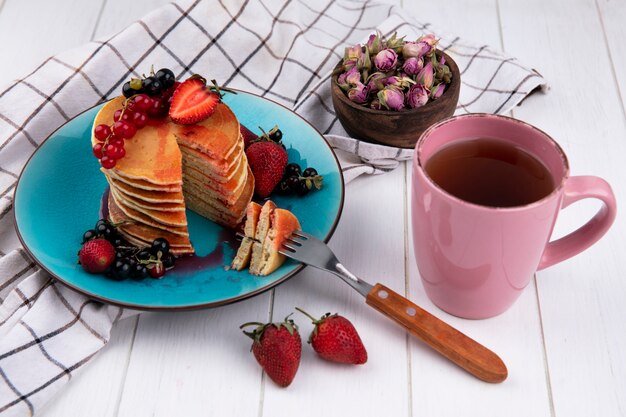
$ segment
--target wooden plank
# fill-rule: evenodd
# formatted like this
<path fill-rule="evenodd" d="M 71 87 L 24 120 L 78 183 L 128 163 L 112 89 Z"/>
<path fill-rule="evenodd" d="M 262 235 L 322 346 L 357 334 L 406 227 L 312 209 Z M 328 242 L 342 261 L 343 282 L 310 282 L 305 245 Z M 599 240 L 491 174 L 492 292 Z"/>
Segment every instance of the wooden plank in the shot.
<path fill-rule="evenodd" d="M 261 371 L 250 351 L 251 341 L 239 330 L 239 325 L 248 321 L 267 321 L 270 296 L 269 292 L 248 300 L 227 306 L 203 311 L 191 312 L 148 314 L 141 316 L 139 323 L 119 408 L 119 415 L 136 417 L 151 416 L 248 416 L 257 415 L 261 397 Z"/>
<path fill-rule="evenodd" d="M 591 0 L 572 0 L 565 6 L 557 2 L 500 0 L 505 50 L 541 71 L 552 88 L 547 94 L 529 98 L 516 112 L 516 116 L 532 123 L 555 137 L 569 155 L 572 175 L 591 174 L 602 176 L 612 184 L 619 197 L 618 206 L 624 203 L 623 192 L 625 188 L 626 166 L 622 161 L 626 151 L 624 115 L 610 63 L 595 2 Z M 555 416 L 584 416 L 588 415 L 623 416 L 626 409 L 626 356 L 622 353 L 626 340 L 626 308 L 623 300 L 626 295 L 626 283 L 624 279 L 623 255 L 626 251 L 625 216 L 618 216 L 616 223 L 606 237 L 584 253 L 538 274 L 537 281 Z M 584 202 L 567 209 L 560 217 L 556 226 L 558 234 L 574 229 L 592 215 L 598 204 Z M 593 88 L 579 88 L 581 80 L 589 78 L 589 65 L 580 65 L 578 54 L 572 54 L 573 49 L 593 54 Z"/>
<path fill-rule="evenodd" d="M 298 306 L 317 317 L 327 312 L 339 312 L 354 323 L 368 352 L 368 362 L 361 366 L 342 366 L 321 360 L 308 344 L 304 343 L 302 360 L 298 374 L 291 386 L 286 389 L 279 388 L 269 380 L 265 379 L 265 395 L 262 413 L 266 416 L 321 415 L 325 416 L 374 415 L 404 416 L 408 414 L 406 335 L 400 327 L 365 304 L 364 298 L 338 279 L 330 274 L 308 267 L 299 275 L 276 289 L 273 317 L 276 321 L 283 318 Z M 404 174 L 402 168 L 382 176 L 360 178 L 349 184 L 342 218 L 330 245 L 342 263 L 354 273 L 373 283 L 381 282 L 398 292 L 404 293 L 404 236 L 403 203 Z M 311 322 L 297 311 L 294 317 L 299 325 L 305 342 L 312 328 Z"/>
<path fill-rule="evenodd" d="M 450 415 L 501 416 L 504 409 L 509 416 L 550 416 L 549 397 L 543 357 L 543 344 L 539 314 L 534 285 L 530 286 L 512 308 L 501 316 L 487 320 L 471 321 L 454 317 L 438 309 L 427 297 L 422 286 L 413 253 L 413 239 L 409 232 L 407 264 L 410 297 L 414 302 L 496 352 L 504 361 L 508 368 L 509 378 L 500 385 L 492 385 L 481 382 L 443 359 L 419 342 L 410 339 L 414 415 Z M 501 47 L 500 28 L 496 2 L 490 0 L 467 3 L 462 1 L 443 2 L 437 5 L 436 13 L 431 12 L 421 20 L 431 21 L 435 28 L 442 28 L 477 44 L 487 44 L 496 49 Z M 429 10 L 427 1 L 419 1 L 406 5 L 416 16 Z M 412 163 L 407 163 L 407 190 L 408 226 L 410 229 L 410 187 Z"/>
<path fill-rule="evenodd" d="M 626 38 L 626 25 L 623 24 L 626 22 L 626 3 L 618 1 L 598 0 L 597 3 L 600 13 L 601 20 L 609 51 L 611 61 L 613 65 L 613 75 L 616 79 L 618 84 L 622 103 L 622 111 L 626 106 L 626 48 L 624 48 L 624 41 Z"/>
<path fill-rule="evenodd" d="M 3 63 L 0 67 L 0 86 L 10 84 L 12 80 L 22 77 L 34 69 L 47 57 L 82 44 L 91 39 L 95 25 L 98 20 L 103 0 L 88 1 L 74 0 L 61 0 L 52 2 L 44 0 L 33 0 L 25 2 L 20 0 L 7 0 L 0 10 L 0 54 L 3 58 Z"/>

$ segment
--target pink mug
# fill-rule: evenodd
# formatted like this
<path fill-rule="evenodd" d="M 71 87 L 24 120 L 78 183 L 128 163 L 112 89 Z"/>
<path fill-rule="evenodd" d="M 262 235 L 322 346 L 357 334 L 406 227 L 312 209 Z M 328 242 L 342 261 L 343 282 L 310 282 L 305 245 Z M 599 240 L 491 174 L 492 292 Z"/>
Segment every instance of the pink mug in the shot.
<path fill-rule="evenodd" d="M 610 185 L 603 179 L 591 176 L 569 176 L 569 164 L 563 150 L 549 135 L 526 123 L 509 117 L 485 114 L 468 114 L 447 119 L 427 129 L 417 142 L 413 158 L 412 207 L 412 227 L 416 260 L 427 296 L 441 309 L 456 316 L 473 319 L 488 318 L 502 313 L 512 305 L 527 285 L 535 272 L 567 259 L 583 251 L 602 237 L 613 223 L 616 213 L 616 202 Z M 491 138 L 511 143 L 534 156 L 544 164 L 554 179 L 555 188 L 548 196 L 526 205 L 502 208 L 483 206 L 464 201 L 446 192 L 430 179 L 424 169 L 425 164 L 434 153 L 450 144 L 474 138 Z M 597 198 L 604 204 L 594 217 L 579 229 L 555 241 L 549 241 L 559 210 L 583 198 Z"/>

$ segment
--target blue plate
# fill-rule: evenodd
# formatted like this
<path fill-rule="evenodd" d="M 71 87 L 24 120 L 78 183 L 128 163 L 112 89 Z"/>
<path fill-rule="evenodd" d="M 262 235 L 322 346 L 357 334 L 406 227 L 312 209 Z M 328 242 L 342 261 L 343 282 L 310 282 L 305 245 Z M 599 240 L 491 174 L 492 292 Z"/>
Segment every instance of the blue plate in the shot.
<path fill-rule="evenodd" d="M 194 258 L 184 258 L 161 280 L 148 279 L 141 281 L 114 281 L 103 276 L 87 274 L 77 263 L 77 253 L 81 245 L 82 234 L 98 221 L 101 203 L 107 184 L 91 151 L 90 139 L 92 123 L 101 105 L 85 111 L 58 129 L 38 148 L 24 168 L 16 187 L 14 203 L 17 233 L 24 246 L 38 264 L 61 282 L 90 297 L 109 303 L 137 309 L 158 310 L 191 309 L 217 306 L 247 298 L 269 289 L 291 277 L 304 267 L 288 259 L 277 271 L 266 277 L 254 277 L 246 271 L 225 270 L 232 259 L 237 245 L 233 233 L 188 210 L 187 214 L 191 239 L 198 256 Z M 290 162 L 298 162 L 302 167 L 313 166 L 324 178 L 323 189 L 304 196 L 272 196 L 277 205 L 290 210 L 298 217 L 304 230 L 326 241 L 331 237 L 342 211 L 344 195 L 343 179 L 338 162 L 331 148 L 318 131 L 302 118 L 285 107 L 259 96 L 239 91 L 236 95 L 227 93 L 224 100 L 236 114 L 241 123 L 255 131 L 261 126 L 266 130 L 278 124 L 283 133 L 283 142 L 287 148 Z"/>

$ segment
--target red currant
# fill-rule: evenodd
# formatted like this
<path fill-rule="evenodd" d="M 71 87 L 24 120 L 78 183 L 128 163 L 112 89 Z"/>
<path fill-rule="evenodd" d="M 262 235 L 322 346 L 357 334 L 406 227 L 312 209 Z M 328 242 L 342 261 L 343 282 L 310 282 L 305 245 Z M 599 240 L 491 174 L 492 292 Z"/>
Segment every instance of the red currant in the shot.
<path fill-rule="evenodd" d="M 103 145 L 102 143 L 98 143 L 93 146 L 93 152 L 94 156 L 99 159 L 102 158 L 103 154 L 102 149 L 103 151 Z"/>
<path fill-rule="evenodd" d="M 116 160 L 106 155 L 104 155 L 101 159 L 100 161 L 102 166 L 106 169 L 110 169 L 114 167 L 116 164 Z"/>
<path fill-rule="evenodd" d="M 143 128 L 146 125 L 147 121 L 147 116 L 143 113 L 139 112 L 135 112 L 133 115 L 133 119 L 132 121 L 136 128 L 139 129 Z"/>
<path fill-rule="evenodd" d="M 140 94 L 136 96 L 135 95 L 133 109 L 137 111 L 144 112 L 148 111 L 152 106 L 153 105 L 152 101 L 153 101 L 150 97 L 144 94 Z"/>
<path fill-rule="evenodd" d="M 152 106 L 148 111 L 148 115 L 155 118 L 162 117 L 166 115 L 167 115 L 167 109 L 165 106 L 163 101 L 158 98 L 153 98 L 152 101 L 153 101 Z"/>
<path fill-rule="evenodd" d="M 153 264 L 151 268 L 148 269 L 149 273 L 151 277 L 157 279 L 163 277 L 165 274 L 165 269 L 162 262 L 158 261 L 160 262 Z"/>
<path fill-rule="evenodd" d="M 113 132 L 118 136 L 127 139 L 132 138 L 135 134 L 137 129 L 134 125 L 129 122 L 125 121 L 116 121 L 113 126 Z"/>
<path fill-rule="evenodd" d="M 119 109 L 117 110 L 116 110 L 113 117 L 114 121 L 119 121 L 121 115 L 121 120 L 131 122 L 132 124 L 134 113 L 133 111 L 128 109 L 124 110 L 123 115 L 122 113 L 123 109 Z"/>
<path fill-rule="evenodd" d="M 94 136 L 100 141 L 105 141 L 107 137 L 111 134 L 111 130 L 110 127 L 104 124 L 100 124 L 95 127 L 94 132 Z"/>
<path fill-rule="evenodd" d="M 124 146 L 124 142 L 123 139 L 115 136 L 111 136 L 113 137 L 110 140 L 109 138 L 108 144 L 121 147 Z"/>
<path fill-rule="evenodd" d="M 108 145 L 106 149 L 106 154 L 107 156 L 116 160 L 120 159 L 125 156 L 125 148 L 121 146 L 118 146 Z"/>

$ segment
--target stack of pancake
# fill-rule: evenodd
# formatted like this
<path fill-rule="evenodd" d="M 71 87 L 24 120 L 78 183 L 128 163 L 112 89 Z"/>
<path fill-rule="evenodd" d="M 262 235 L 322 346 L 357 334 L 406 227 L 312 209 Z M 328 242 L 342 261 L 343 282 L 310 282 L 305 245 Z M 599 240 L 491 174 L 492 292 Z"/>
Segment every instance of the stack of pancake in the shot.
<path fill-rule="evenodd" d="M 126 155 L 117 161 L 115 168 L 102 170 L 110 186 L 108 204 L 110 221 L 121 224 L 117 230 L 131 243 L 138 246 L 149 246 L 156 237 L 163 237 L 169 240 L 172 253 L 178 255 L 195 253 L 189 238 L 185 208 L 188 208 L 207 218 L 227 227 L 234 228 L 241 222 L 254 191 L 254 178 L 248 166 L 237 118 L 225 104 L 220 103 L 209 118 L 194 125 L 176 125 L 168 119 L 151 120 L 148 125 L 138 130 L 134 137 L 125 141 Z M 123 96 L 112 100 L 101 109 L 94 120 L 94 127 L 103 123 L 109 125 L 113 123 L 113 112 L 122 108 Z M 92 146 L 97 140 L 92 134 Z"/>

